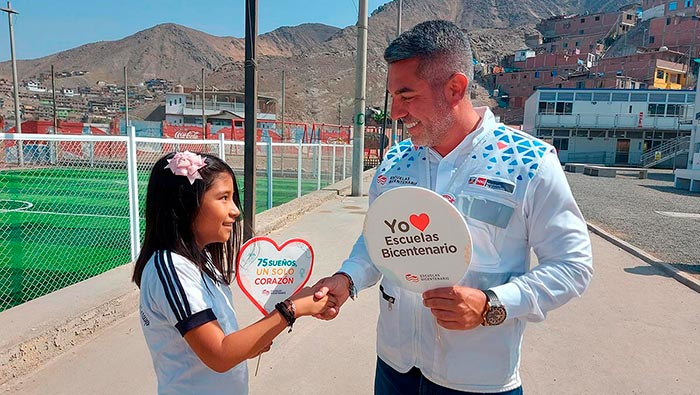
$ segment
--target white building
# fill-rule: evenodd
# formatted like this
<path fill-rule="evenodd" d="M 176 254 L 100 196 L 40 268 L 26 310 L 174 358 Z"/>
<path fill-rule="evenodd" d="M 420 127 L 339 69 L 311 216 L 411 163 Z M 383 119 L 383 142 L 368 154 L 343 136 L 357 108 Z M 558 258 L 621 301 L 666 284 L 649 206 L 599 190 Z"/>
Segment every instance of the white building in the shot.
<path fill-rule="evenodd" d="M 523 49 L 515 52 L 514 56 L 514 60 L 515 62 L 524 61 L 529 58 L 535 57 L 537 53 L 533 50 L 529 49 Z"/>
<path fill-rule="evenodd" d="M 35 80 L 31 80 L 26 83 L 26 88 L 31 92 L 46 92 L 47 90 L 41 83 Z"/>
<path fill-rule="evenodd" d="M 694 192 L 700 192 L 700 80 L 696 85 L 696 90 L 694 116 L 694 126 L 689 143 L 689 154 L 687 168 L 675 170 L 675 184 L 676 188 L 688 189 Z"/>
<path fill-rule="evenodd" d="M 676 167 L 684 167 L 686 162 L 687 142 L 691 133 L 691 121 L 697 92 L 684 90 L 596 89 L 582 89 L 542 88 L 534 92 L 525 102 L 523 130 L 550 142 L 557 148 L 561 162 L 570 162 L 646 166 L 656 165 L 671 167 L 676 160 Z M 662 157 L 658 157 L 658 149 L 665 153 Z M 670 146 L 677 146 L 676 150 L 666 150 Z"/>
<path fill-rule="evenodd" d="M 204 105 L 204 112 L 208 124 L 229 126 L 235 121 L 237 126 L 241 126 L 245 115 L 244 94 L 239 92 L 223 91 L 205 91 L 206 99 Z M 185 93 L 183 87 L 178 85 L 173 92 L 166 93 L 165 104 L 165 121 L 170 124 L 177 125 L 189 124 L 202 125 L 202 102 L 201 91 L 197 92 Z M 258 120 L 276 120 L 276 99 L 258 95 Z"/>

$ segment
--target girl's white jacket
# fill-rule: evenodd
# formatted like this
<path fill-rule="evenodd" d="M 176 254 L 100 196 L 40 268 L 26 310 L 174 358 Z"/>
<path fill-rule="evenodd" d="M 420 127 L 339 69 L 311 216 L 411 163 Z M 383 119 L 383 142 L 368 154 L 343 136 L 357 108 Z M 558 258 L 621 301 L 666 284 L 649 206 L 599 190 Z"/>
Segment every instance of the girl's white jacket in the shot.
<path fill-rule="evenodd" d="M 591 246 L 586 224 L 572 195 L 554 148 L 534 137 L 496 122 L 492 113 L 484 107 L 476 109 L 482 117 L 480 125 L 444 158 L 429 148 L 415 147 L 408 140 L 394 146 L 387 154 L 374 177 L 369 192 L 369 204 L 384 191 L 400 186 L 413 185 L 434 190 L 453 202 L 466 218 L 473 241 L 472 262 L 460 285 L 494 291 L 507 310 L 507 320 L 498 326 L 453 331 L 438 327 L 429 309 L 423 307 L 421 294 L 406 291 L 384 280 L 379 298 L 380 314 L 377 329 L 377 352 L 380 358 L 399 372 L 406 372 L 414 366 L 433 382 L 452 389 L 475 392 L 502 392 L 521 386 L 519 370 L 521 344 L 526 321 L 544 321 L 547 312 L 562 305 L 586 289 L 593 274 Z M 350 275 L 358 289 L 370 287 L 381 279 L 381 274 L 369 258 L 361 235 L 340 270 Z M 531 266 L 531 250 L 536 254 L 538 264 Z"/>

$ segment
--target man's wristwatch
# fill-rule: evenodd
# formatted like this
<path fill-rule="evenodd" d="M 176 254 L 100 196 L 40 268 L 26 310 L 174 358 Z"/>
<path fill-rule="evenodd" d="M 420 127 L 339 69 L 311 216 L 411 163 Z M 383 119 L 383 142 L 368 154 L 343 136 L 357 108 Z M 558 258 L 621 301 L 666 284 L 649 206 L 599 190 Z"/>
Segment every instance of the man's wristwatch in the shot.
<path fill-rule="evenodd" d="M 497 296 L 492 290 L 486 289 L 488 290 L 482 290 L 486 296 L 487 301 L 487 305 L 486 309 L 483 314 L 483 326 L 492 326 L 499 325 L 505 321 L 507 315 L 505 307 L 502 305 Z"/>

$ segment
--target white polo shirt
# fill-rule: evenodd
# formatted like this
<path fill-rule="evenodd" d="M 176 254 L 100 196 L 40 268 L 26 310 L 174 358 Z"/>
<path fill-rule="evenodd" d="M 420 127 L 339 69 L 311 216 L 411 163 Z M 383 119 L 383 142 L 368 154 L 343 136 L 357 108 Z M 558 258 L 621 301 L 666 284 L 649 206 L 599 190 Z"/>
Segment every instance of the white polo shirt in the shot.
<path fill-rule="evenodd" d="M 216 282 L 203 273 L 190 260 L 169 251 L 157 251 L 146 264 L 142 275 L 140 293 L 140 308 L 141 324 L 152 358 L 158 381 L 158 394 L 248 394 L 248 376 L 247 365 L 245 361 L 224 373 L 217 373 L 206 366 L 192 350 L 183 337 L 189 330 L 216 319 L 226 335 L 238 330 L 231 292 L 228 286 L 222 282 Z"/>

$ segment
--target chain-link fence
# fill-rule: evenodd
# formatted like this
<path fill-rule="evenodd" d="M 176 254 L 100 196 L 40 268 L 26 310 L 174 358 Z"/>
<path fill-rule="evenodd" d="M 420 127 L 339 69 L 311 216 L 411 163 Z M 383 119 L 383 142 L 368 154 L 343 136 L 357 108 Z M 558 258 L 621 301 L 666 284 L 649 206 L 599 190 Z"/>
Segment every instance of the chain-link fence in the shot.
<path fill-rule="evenodd" d="M 152 165 L 167 152 L 186 150 L 222 156 L 234 169 L 242 190 L 244 148 L 243 141 L 194 140 L 115 136 L 0 134 L 0 266 L 0 311 L 91 277 L 131 261 L 137 252 L 142 237 L 146 187 Z M 257 192 L 256 212 L 262 211 L 350 176 L 351 150 L 350 145 L 269 143 L 262 142 L 256 146 Z"/>

